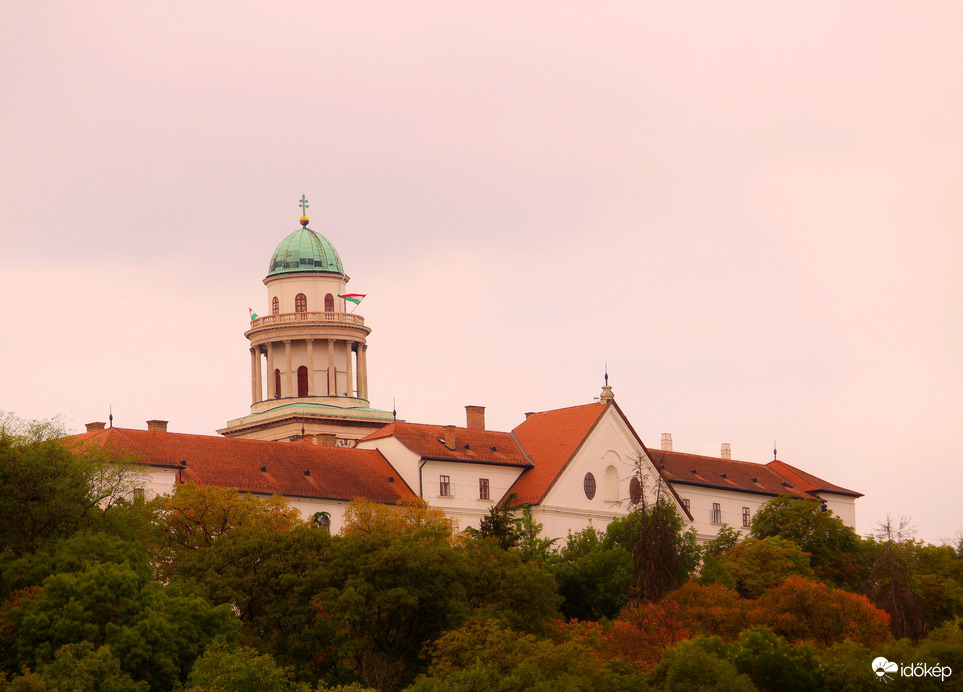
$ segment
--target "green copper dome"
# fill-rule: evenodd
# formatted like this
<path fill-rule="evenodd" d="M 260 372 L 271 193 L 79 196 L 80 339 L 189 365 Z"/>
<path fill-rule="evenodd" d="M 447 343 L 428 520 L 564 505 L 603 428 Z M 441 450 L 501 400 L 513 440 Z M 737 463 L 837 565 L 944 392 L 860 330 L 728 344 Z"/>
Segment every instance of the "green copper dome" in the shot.
<path fill-rule="evenodd" d="M 304 226 L 290 234 L 275 249 L 270 262 L 268 276 L 301 272 L 324 272 L 344 274 L 343 267 L 339 254 L 331 243 L 322 235 Z"/>

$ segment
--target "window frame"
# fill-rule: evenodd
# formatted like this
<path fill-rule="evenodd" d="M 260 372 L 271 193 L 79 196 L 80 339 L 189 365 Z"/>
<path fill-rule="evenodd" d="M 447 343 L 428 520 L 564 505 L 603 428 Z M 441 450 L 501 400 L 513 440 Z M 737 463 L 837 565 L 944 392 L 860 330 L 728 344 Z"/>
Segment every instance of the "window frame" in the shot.
<path fill-rule="evenodd" d="M 711 518 L 711 523 L 716 524 L 722 524 L 722 518 L 721 503 L 712 503 Z"/>
<path fill-rule="evenodd" d="M 441 474 L 439 476 L 439 497 L 453 497 L 450 476 Z"/>
<path fill-rule="evenodd" d="M 743 506 L 742 511 L 743 527 L 747 528 L 750 527 L 751 521 L 751 514 L 749 506 Z"/>
<path fill-rule="evenodd" d="M 583 479 L 583 492 L 588 500 L 591 501 L 596 497 L 598 488 L 594 474 L 587 472 Z"/>
<path fill-rule="evenodd" d="M 490 480 L 487 478 L 479 478 L 479 500 L 490 500 Z"/>
<path fill-rule="evenodd" d="M 307 299 L 306 294 L 302 293 L 298 293 L 295 297 L 295 313 L 303 313 L 307 312 Z"/>

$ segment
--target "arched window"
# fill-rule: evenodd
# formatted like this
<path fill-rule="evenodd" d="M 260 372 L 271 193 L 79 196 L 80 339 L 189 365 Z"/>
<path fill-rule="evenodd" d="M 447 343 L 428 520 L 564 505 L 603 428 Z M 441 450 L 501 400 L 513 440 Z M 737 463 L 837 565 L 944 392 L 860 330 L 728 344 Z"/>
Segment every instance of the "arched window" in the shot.
<path fill-rule="evenodd" d="M 295 298 L 295 312 L 307 312 L 307 302 L 306 295 L 302 293 L 298 293 Z"/>
<path fill-rule="evenodd" d="M 594 476 L 591 472 L 585 474 L 583 485 L 584 492 L 587 499 L 591 500 L 595 497 L 597 488 L 596 484 L 596 480 Z"/>
<path fill-rule="evenodd" d="M 605 477 L 606 486 L 605 491 L 605 498 L 607 501 L 616 502 L 619 500 L 619 490 L 618 485 L 619 481 L 618 476 L 618 471 L 614 465 L 611 465 L 606 468 Z"/>
<path fill-rule="evenodd" d="M 279 301 L 278 297 L 274 297 L 272 301 L 272 314 L 279 314 Z"/>
<path fill-rule="evenodd" d="M 298 397 L 308 397 L 308 370 L 306 366 L 300 366 L 297 371 L 298 393 Z"/>
<path fill-rule="evenodd" d="M 329 293 L 325 295 L 324 302 L 324 308 L 325 312 L 334 312 L 334 299 L 333 295 Z"/>
<path fill-rule="evenodd" d="M 279 369 L 275 369 L 274 372 L 274 382 L 275 380 L 274 397 L 277 398 L 281 398 L 281 375 Z"/>

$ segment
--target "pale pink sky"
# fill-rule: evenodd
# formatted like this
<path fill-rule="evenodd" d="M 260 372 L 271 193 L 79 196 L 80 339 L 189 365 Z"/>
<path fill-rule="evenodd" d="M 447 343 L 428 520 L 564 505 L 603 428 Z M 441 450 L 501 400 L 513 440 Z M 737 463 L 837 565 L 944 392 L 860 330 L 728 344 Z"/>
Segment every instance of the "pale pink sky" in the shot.
<path fill-rule="evenodd" d="M 265 311 L 263 278 L 274 245 L 297 226 L 299 196 L 308 195 L 312 225 L 338 247 L 368 324 L 371 403 L 413 421 L 463 424 L 465 403 L 487 405 L 489 427 L 511 429 L 527 411 L 584 403 L 598 395 L 605 361 L 619 402 L 644 440 L 657 448 L 661 432 L 672 432 L 677 450 L 713 455 L 728 441 L 736 458 L 767 462 L 775 437 L 781 459 L 867 495 L 857 503 L 858 530 L 865 534 L 888 513 L 911 516 L 925 540 L 951 538 L 961 527 L 963 380 L 963 3 L 833 2 L 635 3 L 338 3 L 324 2 L 6 3 L 0 7 L 0 279 L 6 320 L 0 345 L 0 408 L 28 418 L 63 414 L 74 430 L 113 411 L 118 426 L 143 427 L 146 418 L 168 418 L 174 431 L 208 433 L 249 410 L 248 307 Z"/>

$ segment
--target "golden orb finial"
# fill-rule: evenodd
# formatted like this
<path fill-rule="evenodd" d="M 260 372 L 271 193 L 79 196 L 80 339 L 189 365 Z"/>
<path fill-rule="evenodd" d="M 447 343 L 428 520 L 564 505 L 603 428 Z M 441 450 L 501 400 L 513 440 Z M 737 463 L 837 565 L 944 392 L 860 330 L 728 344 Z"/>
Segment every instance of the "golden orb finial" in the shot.
<path fill-rule="evenodd" d="M 303 216 L 300 218 L 300 222 L 303 227 L 307 227 L 307 226 L 309 222 L 309 218 L 307 216 Z"/>

